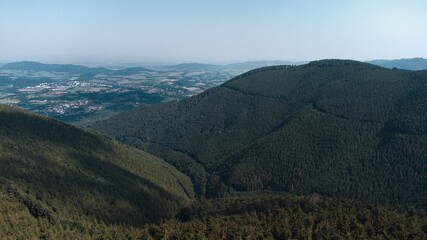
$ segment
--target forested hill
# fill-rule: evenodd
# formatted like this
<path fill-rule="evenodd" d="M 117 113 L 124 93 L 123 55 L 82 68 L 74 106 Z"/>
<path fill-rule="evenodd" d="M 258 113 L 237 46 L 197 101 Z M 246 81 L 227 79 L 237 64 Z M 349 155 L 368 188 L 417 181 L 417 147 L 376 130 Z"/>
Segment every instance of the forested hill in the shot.
<path fill-rule="evenodd" d="M 36 71 L 59 72 L 64 72 L 72 74 L 105 73 L 113 72 L 110 70 L 102 67 L 96 68 L 91 68 L 79 65 L 67 64 L 45 64 L 37 62 L 29 61 L 24 61 L 20 62 L 15 62 L 6 64 L 0 67 L 1 70 L 13 70 L 32 71 Z"/>
<path fill-rule="evenodd" d="M 78 239 L 81 233 L 97 237 L 110 229 L 116 231 L 123 226 L 132 227 L 155 222 L 162 218 L 174 216 L 180 208 L 187 205 L 195 197 L 190 179 L 162 160 L 141 151 L 123 145 L 115 141 L 54 120 L 28 113 L 18 109 L 0 105 L 0 238 L 7 236 L 14 239 Z"/>
<path fill-rule="evenodd" d="M 237 191 L 272 190 L 303 194 L 319 193 L 328 196 L 340 196 L 396 205 L 413 206 L 426 209 L 427 203 L 427 96 L 427 71 L 417 71 L 393 70 L 365 63 L 347 60 L 321 60 L 298 66 L 280 66 L 257 69 L 237 77 L 216 88 L 187 99 L 148 107 L 120 114 L 108 120 L 96 123 L 93 127 L 122 141 L 161 157 L 192 178 L 197 193 L 208 197 L 232 194 Z"/>

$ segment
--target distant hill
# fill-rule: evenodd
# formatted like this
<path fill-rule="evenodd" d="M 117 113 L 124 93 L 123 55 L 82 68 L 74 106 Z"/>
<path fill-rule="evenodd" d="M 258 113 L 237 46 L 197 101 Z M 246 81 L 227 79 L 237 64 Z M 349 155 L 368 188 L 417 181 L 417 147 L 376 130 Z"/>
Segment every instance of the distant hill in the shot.
<path fill-rule="evenodd" d="M 18 62 L 10 63 L 3 65 L 0 70 L 19 70 L 36 71 L 59 72 L 64 72 L 72 74 L 78 74 L 99 73 L 108 73 L 112 71 L 108 69 L 99 67 L 100 68 L 91 68 L 79 65 L 67 64 L 45 64 L 37 62 L 29 61 Z"/>
<path fill-rule="evenodd" d="M 242 62 L 225 65 L 204 64 L 198 63 L 186 63 L 175 65 L 165 66 L 161 67 L 169 70 L 182 71 L 214 71 L 235 70 L 246 71 L 261 67 L 277 65 L 301 65 L 307 62 L 301 62 L 279 61 L 250 61 L 246 62 Z"/>
<path fill-rule="evenodd" d="M 195 63 L 183 63 L 181 64 L 166 66 L 163 67 L 170 70 L 180 71 L 184 71 L 188 72 L 195 71 L 213 71 L 224 70 L 225 67 L 222 65 L 207 64 Z"/>
<path fill-rule="evenodd" d="M 413 58 L 409 59 L 405 59 L 385 60 L 376 60 L 366 61 L 369 63 L 377 65 L 388 68 L 395 68 L 409 70 L 422 70 L 427 69 L 427 59 L 421 58 Z"/>
<path fill-rule="evenodd" d="M 180 208 L 187 205 L 194 197 L 191 181 L 187 177 L 162 160 L 151 155 L 123 145 L 112 140 L 58 121 L 38 116 L 18 109 L 0 105 L 0 238 L 7 236 L 18 239 L 37 239 L 41 238 L 58 239 L 80 238 L 80 233 L 96 236 L 110 229 L 118 231 L 123 227 L 141 226 L 146 223 L 154 223 L 162 218 L 174 216 Z"/>
<path fill-rule="evenodd" d="M 155 72 L 155 70 L 147 69 L 149 68 L 137 67 L 130 67 L 132 68 L 127 68 L 119 70 L 115 70 L 113 74 L 116 75 L 130 75 L 137 74 L 141 72 Z"/>
<path fill-rule="evenodd" d="M 232 195 L 237 191 L 274 190 L 300 194 L 309 194 L 316 192 L 326 196 L 338 196 L 396 205 L 411 206 L 427 209 L 427 115 L 427 71 L 416 72 L 400 70 L 392 70 L 365 63 L 347 60 L 322 60 L 299 66 L 279 66 L 257 69 L 238 76 L 220 86 L 193 97 L 126 112 L 107 120 L 96 123 L 93 127 L 110 136 L 161 157 L 192 178 L 197 194 L 210 197 Z"/>
<path fill-rule="evenodd" d="M 299 62 L 281 61 L 251 61 L 247 62 L 236 63 L 230 64 L 225 66 L 228 68 L 235 69 L 239 69 L 250 70 L 254 69 L 268 66 L 281 65 L 299 65 L 307 63 L 308 62 Z"/>

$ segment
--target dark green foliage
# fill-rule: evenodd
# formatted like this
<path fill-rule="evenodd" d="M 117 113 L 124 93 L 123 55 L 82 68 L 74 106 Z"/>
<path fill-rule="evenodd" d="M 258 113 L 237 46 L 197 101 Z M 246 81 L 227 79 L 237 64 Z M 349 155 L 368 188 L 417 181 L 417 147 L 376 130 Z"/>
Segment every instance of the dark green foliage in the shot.
<path fill-rule="evenodd" d="M 0 105 L 0 238 L 7 236 L 15 238 L 42 238 L 42 231 L 49 230 L 54 238 L 62 238 L 60 234 L 66 232 L 74 232 L 89 231 L 96 226 L 102 229 L 100 233 L 116 228 L 132 230 L 132 226 L 138 226 L 174 216 L 180 208 L 188 204 L 194 197 L 192 185 L 187 177 L 162 160 L 141 151 L 125 146 L 105 137 L 50 119 L 31 114 L 18 109 Z M 22 229 L 29 229 L 28 233 L 22 233 Z"/>
<path fill-rule="evenodd" d="M 150 225 L 146 228 L 151 238 L 156 239 L 423 239 L 427 238 L 427 216 L 423 214 L 418 214 L 390 209 L 360 202 L 343 199 L 335 199 L 323 198 L 318 194 L 306 197 L 299 197 L 290 195 L 284 196 L 246 197 L 207 200 L 198 202 L 182 210 L 179 220 L 169 220 L 157 225 Z"/>
<path fill-rule="evenodd" d="M 79 216 L 78 220 L 62 219 L 53 224 L 44 218 L 35 218 L 30 215 L 25 207 L 16 202 L 8 193 L 0 192 L 0 201 L 9 203 L 0 205 L 0 211 L 3 215 L 0 219 L 0 226 L 5 236 L 13 236 L 17 239 L 35 239 L 39 238 L 52 239 L 425 239 L 427 235 L 427 215 L 388 208 L 351 200 L 326 198 L 316 194 L 309 196 L 249 194 L 239 197 L 197 201 L 182 210 L 177 217 L 162 221 L 157 224 L 151 224 L 139 227 L 106 224 L 86 216 Z"/>
<path fill-rule="evenodd" d="M 93 125 L 102 132 L 154 154 L 158 154 L 192 178 L 198 194 L 209 197 L 232 194 L 236 191 L 271 190 L 305 194 L 316 192 L 329 196 L 337 196 L 426 209 L 427 205 L 427 92 L 427 71 L 417 71 L 391 70 L 369 64 L 347 60 L 322 60 L 299 66 L 279 66 L 257 69 L 237 77 L 219 87 L 187 99 L 130 111 Z M 175 159 L 185 159 L 185 166 Z M 207 181 L 198 181 L 206 176 Z"/>

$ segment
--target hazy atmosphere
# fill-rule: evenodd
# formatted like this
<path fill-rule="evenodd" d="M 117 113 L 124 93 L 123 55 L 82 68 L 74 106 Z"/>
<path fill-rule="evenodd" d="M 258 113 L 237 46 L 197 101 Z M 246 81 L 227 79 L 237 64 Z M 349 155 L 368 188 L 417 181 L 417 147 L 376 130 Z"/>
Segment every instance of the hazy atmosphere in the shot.
<path fill-rule="evenodd" d="M 239 0 L 229 1 L 222 0 L 214 1 L 173 1 L 169 0 L 153 1 L 102 1 L 98 0 L 88 1 L 79 0 L 71 1 L 44 0 L 38 1 L 25 1 L 1 0 L 0 5 L 0 63 L 25 60 L 31 60 L 52 63 L 106 63 L 110 62 L 147 63 L 171 63 L 186 62 L 225 63 L 253 60 L 283 60 L 298 61 L 331 58 L 342 58 L 359 60 L 404 58 L 409 57 L 427 57 L 427 0 L 398 1 L 383 0 L 373 1 L 340 1 L 336 0 L 316 1 L 284 1 L 280 0 L 256 1 Z"/>
<path fill-rule="evenodd" d="M 133 0 L 0 0 L 0 239 L 145 239 L 150 240 L 223 239 L 427 239 L 427 0 Z"/>

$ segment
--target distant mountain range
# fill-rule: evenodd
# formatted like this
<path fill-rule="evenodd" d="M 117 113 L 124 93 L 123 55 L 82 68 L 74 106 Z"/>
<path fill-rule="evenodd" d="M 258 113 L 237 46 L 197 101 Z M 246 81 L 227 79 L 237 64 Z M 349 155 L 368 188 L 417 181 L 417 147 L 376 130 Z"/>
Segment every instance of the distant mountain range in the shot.
<path fill-rule="evenodd" d="M 322 60 L 299 66 L 278 66 L 256 69 L 236 77 L 220 86 L 193 97 L 122 113 L 110 119 L 96 123 L 93 127 L 121 141 L 161 157 L 192 178 L 197 193 L 202 196 L 214 197 L 245 191 L 273 190 L 301 194 L 319 193 L 328 196 L 354 198 L 379 203 L 427 208 L 427 152 L 425 148 L 427 144 L 427 71 L 392 70 L 366 63 L 347 60 Z"/>
<path fill-rule="evenodd" d="M 59 72 L 64 72 L 72 74 L 87 74 L 106 73 L 118 75 L 130 75 L 145 71 L 160 71 L 164 70 L 185 72 L 198 71 L 223 71 L 230 70 L 247 71 L 256 68 L 275 65 L 299 65 L 307 62 L 272 61 L 254 61 L 230 64 L 228 65 L 200 64 L 202 63 L 184 63 L 175 65 L 157 66 L 132 67 L 116 70 L 109 69 L 101 67 L 96 68 L 92 68 L 80 65 L 68 64 L 47 64 L 30 61 L 18 62 L 8 63 L 0 67 L 0 70 L 19 70 L 36 71 Z"/>
<path fill-rule="evenodd" d="M 37 62 L 29 61 L 18 62 L 10 63 L 3 65 L 0 70 L 21 70 L 36 71 L 59 72 L 64 72 L 72 74 L 81 74 L 96 73 L 100 73 L 111 72 L 112 70 L 100 67 L 101 68 L 91 68 L 79 65 L 67 64 L 45 64 Z"/>
<path fill-rule="evenodd" d="M 30 61 L 24 61 L 22 62 L 18 62 L 8 63 L 0 67 L 0 69 L 7 70 L 21 70 L 36 71 L 59 72 L 65 72 L 73 74 L 100 73 L 107 73 L 120 75 L 128 75 L 144 71 L 148 71 L 163 70 L 163 69 L 188 72 L 191 71 L 214 71 L 235 70 L 248 71 L 257 68 L 280 65 L 299 65 L 308 63 L 308 61 L 293 62 L 289 61 L 252 61 L 228 64 L 226 65 L 194 63 L 183 63 L 175 65 L 157 66 L 132 67 L 116 70 L 109 69 L 101 67 L 93 68 L 80 65 L 68 64 L 47 64 Z M 371 60 L 366 62 L 369 63 L 388 68 L 394 68 L 410 70 L 420 70 L 427 69 L 427 59 L 421 58 L 410 58 L 406 59 L 382 60 Z"/>
<path fill-rule="evenodd" d="M 375 60 L 367 61 L 367 63 L 369 63 L 377 65 L 388 68 L 393 68 L 409 70 L 422 70 L 427 69 L 427 59 L 421 58 L 412 58 L 410 59 L 405 59 L 385 60 Z"/>
<path fill-rule="evenodd" d="M 308 63 L 308 61 L 301 61 L 297 62 L 287 61 L 278 61 L 252 61 L 228 64 L 226 65 L 204 64 L 200 63 L 184 63 L 175 65 L 153 66 L 148 65 L 143 67 L 130 67 L 117 70 L 114 70 L 101 67 L 93 68 L 80 65 L 68 64 L 47 64 L 31 61 L 27 61 L 8 63 L 0 67 L 0 69 L 7 70 L 21 70 L 36 71 L 59 72 L 65 72 L 73 74 L 102 73 L 107 73 L 119 75 L 128 75 L 135 74 L 142 71 L 170 70 L 179 71 L 218 71 L 233 70 L 248 71 L 254 69 L 268 66 L 283 65 L 300 65 Z M 427 69 L 427 59 L 421 58 L 413 58 L 409 59 L 381 60 L 375 60 L 365 61 L 368 63 L 389 68 L 395 68 L 409 70 L 420 70 Z"/>

